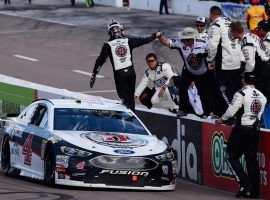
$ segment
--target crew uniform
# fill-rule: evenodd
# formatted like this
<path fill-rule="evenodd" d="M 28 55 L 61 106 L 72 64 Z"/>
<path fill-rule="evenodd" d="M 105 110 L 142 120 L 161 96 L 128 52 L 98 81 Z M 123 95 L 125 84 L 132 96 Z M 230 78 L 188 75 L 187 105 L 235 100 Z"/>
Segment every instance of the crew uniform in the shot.
<path fill-rule="evenodd" d="M 246 33 L 240 41 L 243 54 L 244 54 L 245 60 L 246 62 L 245 71 L 249 72 L 253 72 L 256 77 L 255 85 L 257 89 L 261 91 L 265 96 L 267 92 L 266 93 L 265 83 L 269 78 L 267 71 L 270 66 L 269 63 L 269 52 L 267 51 L 265 46 L 261 41 L 259 37 L 255 35 L 250 33 Z"/>
<path fill-rule="evenodd" d="M 242 73 L 241 66 L 241 60 L 243 60 L 243 56 L 240 45 L 238 44 L 238 40 L 235 40 L 232 36 L 230 32 L 230 26 L 231 22 L 228 18 L 224 17 L 219 17 L 211 23 L 208 31 L 209 41 L 209 52 L 207 60 L 210 63 L 215 62 L 216 70 L 215 72 L 218 90 L 215 101 L 220 104 L 216 106 L 220 109 L 217 114 L 220 115 L 225 112 L 235 92 L 241 88 L 241 81 L 240 74 Z"/>
<path fill-rule="evenodd" d="M 204 30 L 200 33 L 199 33 L 197 38 L 199 39 L 206 40 L 207 42 L 208 38 L 208 34 L 206 29 Z"/>
<path fill-rule="evenodd" d="M 260 179 L 259 173 L 259 169 L 257 161 L 257 148 L 259 140 L 259 130 L 257 124 L 260 119 L 265 107 L 266 99 L 264 95 L 252 85 L 247 85 L 237 92 L 235 94 L 231 103 L 222 118 L 223 121 L 228 119 L 236 115 L 236 124 L 233 128 L 230 136 L 228 141 L 226 158 L 229 164 L 229 166 L 232 170 L 237 181 L 240 185 L 240 192 L 245 192 L 242 190 L 250 190 L 254 196 L 259 196 Z M 245 173 L 238 159 L 244 154 L 245 156 L 246 164 L 248 173 L 248 177 Z"/>
<path fill-rule="evenodd" d="M 105 62 L 109 56 L 113 69 L 115 82 L 118 95 L 125 105 L 127 105 L 131 110 L 135 111 L 135 103 L 134 96 L 136 80 L 136 76 L 132 60 L 132 50 L 137 47 L 141 46 L 150 42 L 156 39 L 156 32 L 150 36 L 142 38 L 138 38 L 134 37 L 130 38 L 123 35 L 118 38 L 111 37 L 108 42 L 106 42 L 103 46 L 99 56 L 96 61 L 93 71 L 93 74 L 97 75 L 101 67 Z M 111 27 L 115 26 L 119 26 L 119 22 L 111 23 Z M 110 28 L 107 29 L 110 30 Z"/>
<path fill-rule="evenodd" d="M 185 112 L 190 113 L 193 109 L 189 103 L 188 89 L 193 80 L 197 88 L 202 101 L 204 114 L 207 115 L 215 109 L 212 107 L 213 103 L 211 99 L 211 85 L 212 87 L 211 80 L 213 80 L 207 68 L 206 62 L 206 58 L 208 54 L 208 44 L 206 40 L 198 39 L 194 38 L 194 44 L 192 48 L 186 45 L 178 38 L 170 40 L 170 49 L 178 49 L 181 56 L 184 62 L 179 88 L 180 94 L 179 92 L 180 102 L 180 108 Z"/>
<path fill-rule="evenodd" d="M 154 104 L 160 104 L 161 107 L 171 109 L 179 109 L 179 106 L 175 104 L 176 103 L 172 100 L 171 95 L 168 88 L 169 82 L 171 77 L 175 76 L 175 75 L 169 63 L 158 63 L 156 69 L 154 69 L 148 68 L 145 72 L 144 76 L 136 89 L 135 94 L 135 96 L 140 96 L 141 94 L 144 90 L 149 84 L 152 81 L 156 90 L 156 91 L 152 98 L 151 99 L 151 103 Z M 165 89 L 163 96 L 164 97 L 159 98 L 158 95 L 161 89 Z"/>

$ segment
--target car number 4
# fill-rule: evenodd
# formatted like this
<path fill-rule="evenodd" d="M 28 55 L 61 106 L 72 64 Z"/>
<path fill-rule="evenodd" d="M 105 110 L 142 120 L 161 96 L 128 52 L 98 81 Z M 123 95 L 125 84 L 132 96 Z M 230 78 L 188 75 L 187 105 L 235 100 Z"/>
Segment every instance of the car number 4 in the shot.
<path fill-rule="evenodd" d="M 24 164 L 29 165 L 31 165 L 32 151 L 32 147 L 31 149 L 32 144 L 33 136 L 32 134 L 29 134 L 23 146 L 22 150 L 22 154 L 26 155 L 24 157 Z"/>

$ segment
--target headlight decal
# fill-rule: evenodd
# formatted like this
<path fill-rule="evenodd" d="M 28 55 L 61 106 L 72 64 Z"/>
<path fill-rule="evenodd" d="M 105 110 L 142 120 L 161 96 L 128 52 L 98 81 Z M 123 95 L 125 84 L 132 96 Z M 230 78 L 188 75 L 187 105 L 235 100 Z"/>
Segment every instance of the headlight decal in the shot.
<path fill-rule="evenodd" d="M 75 148 L 65 146 L 61 146 L 60 148 L 61 152 L 67 155 L 72 156 L 86 157 L 91 155 L 93 153 L 86 151 Z"/>

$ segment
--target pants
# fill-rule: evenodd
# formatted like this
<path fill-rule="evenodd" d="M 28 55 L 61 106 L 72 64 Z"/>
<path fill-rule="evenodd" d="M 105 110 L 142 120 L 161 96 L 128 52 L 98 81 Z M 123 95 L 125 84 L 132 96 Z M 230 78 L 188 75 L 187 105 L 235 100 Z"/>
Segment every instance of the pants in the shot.
<path fill-rule="evenodd" d="M 183 69 L 181 76 L 179 88 L 180 109 L 187 113 L 194 113 L 194 111 L 192 107 L 189 102 L 188 89 L 192 81 L 194 81 L 196 86 L 198 90 L 198 95 L 199 95 L 201 99 L 204 112 L 204 114 L 208 115 L 211 111 L 212 113 L 214 108 L 213 106 L 214 104 L 212 98 L 213 91 L 212 87 L 213 85 L 212 81 L 215 77 L 211 77 L 211 73 L 208 71 L 202 75 L 194 75 L 190 73 L 187 69 Z"/>
<path fill-rule="evenodd" d="M 168 7 L 167 0 L 161 0 L 160 2 L 160 6 L 159 13 L 162 14 L 163 8 L 164 6 L 165 10 L 165 13 L 168 14 L 169 14 L 168 9 Z"/>
<path fill-rule="evenodd" d="M 11 4 L 10 0 L 5 0 L 4 3 L 5 4 Z"/>
<path fill-rule="evenodd" d="M 161 107 L 171 109 L 179 109 L 179 106 L 175 104 L 175 103 L 172 99 L 171 95 L 168 88 L 167 87 L 165 91 L 164 92 L 163 97 L 159 98 L 158 95 L 161 89 L 162 88 L 156 88 L 156 91 L 154 95 L 151 100 L 151 103 L 154 104 L 160 104 Z"/>
<path fill-rule="evenodd" d="M 220 116 L 225 112 L 228 107 L 228 106 L 232 99 L 235 92 L 242 88 L 241 75 L 243 71 L 242 67 L 241 69 L 231 70 L 225 70 L 217 69 L 215 76 L 216 87 L 215 90 L 216 90 L 215 94 L 217 94 L 214 98 L 215 106 L 217 109 L 216 113 L 219 117 Z"/>
<path fill-rule="evenodd" d="M 134 98 L 136 79 L 136 75 L 133 67 L 129 67 L 127 68 L 115 71 L 114 73 L 114 77 L 116 86 L 117 93 L 119 97 L 125 105 L 133 111 L 135 111 L 135 102 Z"/>
<path fill-rule="evenodd" d="M 231 134 L 228 141 L 226 158 L 228 162 L 230 167 L 234 174 L 237 182 L 239 183 L 241 187 L 247 188 L 251 188 L 251 192 L 254 194 L 259 195 L 260 185 L 260 177 L 259 166 L 257 160 L 257 149 L 259 141 L 259 131 L 258 131 L 252 127 L 236 125 L 232 130 Z M 245 172 L 242 166 L 239 161 L 239 158 L 244 154 L 245 156 L 246 164 L 248 175 Z"/>

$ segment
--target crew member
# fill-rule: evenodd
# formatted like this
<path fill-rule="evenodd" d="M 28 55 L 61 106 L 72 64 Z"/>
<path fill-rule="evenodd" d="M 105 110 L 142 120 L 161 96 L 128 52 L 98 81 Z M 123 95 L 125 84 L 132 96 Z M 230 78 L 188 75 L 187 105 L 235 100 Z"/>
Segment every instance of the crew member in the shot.
<path fill-rule="evenodd" d="M 247 8 L 246 17 L 246 23 L 249 30 L 250 28 L 250 32 L 257 35 L 257 26 L 259 21 L 267 19 L 265 12 L 265 11 L 264 7 L 260 6 L 260 0 L 251 0 L 251 2 L 252 6 L 248 9 Z"/>
<path fill-rule="evenodd" d="M 199 33 L 197 38 L 199 39 L 208 40 L 208 34 L 206 28 L 206 18 L 201 16 L 199 17 L 198 17 L 195 24 L 197 28 L 198 33 Z"/>
<path fill-rule="evenodd" d="M 241 48 L 237 41 L 231 36 L 229 27 L 231 23 L 229 19 L 225 17 L 221 17 L 221 10 L 218 6 L 214 6 L 210 8 L 210 12 L 209 17 L 211 22 L 210 26 L 208 30 L 209 42 L 209 52 L 207 60 L 208 62 L 208 67 L 215 74 L 217 83 L 218 91 L 214 101 L 218 103 L 218 111 L 217 115 L 221 116 L 220 115 L 225 112 L 235 92 L 241 88 L 241 78 L 240 76 L 243 71 L 241 68 L 241 59 L 244 60 L 243 55 L 241 51 Z"/>
<path fill-rule="evenodd" d="M 245 33 L 242 25 L 241 22 L 232 22 L 230 30 L 231 28 L 232 37 L 233 37 L 240 40 L 241 48 L 244 55 L 246 64 L 245 67 L 245 71 L 250 72 L 254 72 L 256 79 L 255 85 L 257 89 L 261 91 L 263 94 L 267 96 L 267 94 L 265 86 L 265 82 L 269 80 L 269 76 L 265 75 L 268 70 L 269 66 L 269 52 L 267 51 L 265 46 L 257 35 L 249 33 Z"/>
<path fill-rule="evenodd" d="M 107 29 L 109 37 L 109 41 L 104 44 L 101 51 L 99 56 L 96 61 L 95 64 L 90 82 L 90 87 L 92 88 L 95 82 L 96 76 L 105 62 L 109 56 L 113 69 L 116 88 L 118 95 L 125 105 L 129 107 L 131 110 L 135 111 L 135 103 L 134 96 L 136 80 L 136 76 L 132 60 L 132 50 L 135 48 L 143 45 L 149 43 L 155 39 L 156 39 L 156 32 L 150 36 L 144 38 L 132 37 L 126 37 L 123 33 L 123 26 L 119 22 L 112 20 L 108 25 Z"/>
<path fill-rule="evenodd" d="M 220 124 L 232 117 L 236 116 L 236 124 L 233 128 L 227 144 L 226 158 L 233 173 L 237 182 L 238 182 L 240 186 L 240 190 L 236 195 L 236 197 L 244 197 L 255 198 L 259 197 L 260 191 L 260 177 L 259 168 L 257 160 L 257 149 L 259 141 L 260 120 L 266 104 L 266 99 L 264 95 L 258 90 L 254 86 L 255 76 L 250 72 L 244 72 L 242 79 L 243 88 L 235 93 L 232 101 L 225 113 L 215 123 Z M 245 172 L 242 166 L 239 161 L 239 158 L 244 154 L 245 156 L 246 164 L 248 175 Z"/>
<path fill-rule="evenodd" d="M 182 70 L 179 88 L 180 109 L 186 113 L 193 113 L 193 109 L 189 103 L 188 90 L 190 84 L 194 81 L 197 88 L 202 101 L 203 109 L 205 113 L 203 114 L 208 115 L 213 112 L 213 102 L 211 98 L 211 93 L 213 93 L 211 89 L 213 85 L 211 82 L 213 78 L 207 69 L 206 58 L 208 54 L 208 43 L 204 40 L 200 39 L 196 39 L 198 35 L 197 30 L 187 27 L 182 30 L 178 35 L 179 38 L 173 39 L 168 39 L 163 35 L 158 38 L 161 43 L 166 46 L 170 47 L 171 49 L 175 49 L 179 50 L 181 56 L 184 62 L 184 65 Z"/>
<path fill-rule="evenodd" d="M 157 56 L 153 53 L 149 53 L 146 57 L 146 61 L 148 66 L 148 69 L 146 70 L 143 78 L 135 91 L 135 99 L 141 95 L 144 90 L 149 84 L 151 82 L 153 82 L 155 87 L 156 91 L 152 98 L 151 99 L 151 103 L 154 104 L 160 104 L 161 107 L 173 110 L 178 110 L 179 108 L 177 104 L 173 101 L 172 97 L 168 88 L 170 84 L 170 79 L 175 75 L 169 63 L 166 63 L 158 62 Z"/>

